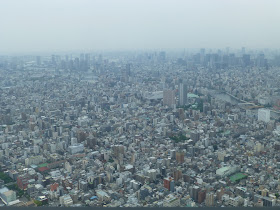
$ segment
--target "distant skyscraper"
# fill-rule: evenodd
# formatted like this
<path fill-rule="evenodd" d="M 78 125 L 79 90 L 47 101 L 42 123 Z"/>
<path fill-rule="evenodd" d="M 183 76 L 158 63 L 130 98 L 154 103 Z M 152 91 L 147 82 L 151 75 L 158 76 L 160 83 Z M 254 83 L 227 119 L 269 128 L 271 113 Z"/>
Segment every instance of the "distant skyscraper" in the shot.
<path fill-rule="evenodd" d="M 260 67 L 264 67 L 265 65 L 265 58 L 264 54 L 259 54 L 258 58 L 257 59 L 257 66 Z"/>
<path fill-rule="evenodd" d="M 126 64 L 126 72 L 127 76 L 130 76 L 131 74 L 131 64 Z"/>
<path fill-rule="evenodd" d="M 201 49 L 200 50 L 200 64 L 203 64 L 204 63 L 205 55 L 205 49 L 203 48 Z"/>
<path fill-rule="evenodd" d="M 166 106 L 173 107 L 171 106 L 175 105 L 175 91 L 173 90 L 164 90 L 163 93 L 163 105 L 168 105 Z"/>
<path fill-rule="evenodd" d="M 243 54 L 242 61 L 243 61 L 243 65 L 245 66 L 249 66 L 250 64 L 250 55 L 248 54 Z"/>
<path fill-rule="evenodd" d="M 53 54 L 51 58 L 52 60 L 52 64 L 54 64 L 55 66 L 56 62 L 56 56 L 54 55 Z"/>
<path fill-rule="evenodd" d="M 36 62 L 39 67 L 41 64 L 41 57 L 39 56 L 36 57 Z"/>
<path fill-rule="evenodd" d="M 179 105 L 182 106 L 186 105 L 187 103 L 187 85 L 182 83 L 180 83 L 179 86 Z"/>
<path fill-rule="evenodd" d="M 166 53 L 163 51 L 159 53 L 159 61 L 165 61 L 166 57 Z"/>

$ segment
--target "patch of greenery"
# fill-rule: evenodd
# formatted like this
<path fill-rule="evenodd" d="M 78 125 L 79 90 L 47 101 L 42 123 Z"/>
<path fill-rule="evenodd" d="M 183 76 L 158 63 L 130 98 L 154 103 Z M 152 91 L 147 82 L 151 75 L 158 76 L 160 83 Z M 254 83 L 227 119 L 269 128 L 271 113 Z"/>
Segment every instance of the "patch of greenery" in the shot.
<path fill-rule="evenodd" d="M 201 99 L 199 102 L 195 104 L 196 106 L 197 107 L 191 109 L 195 110 L 200 110 L 200 112 L 203 112 L 203 102 Z"/>
<path fill-rule="evenodd" d="M 188 138 L 185 136 L 181 134 L 182 135 L 175 136 L 171 136 L 170 139 L 175 141 L 176 143 L 187 140 Z"/>
<path fill-rule="evenodd" d="M 103 110 L 107 112 L 111 111 L 110 107 L 107 107 L 107 106 L 102 109 L 105 109 Z"/>
<path fill-rule="evenodd" d="M 6 174 L 2 172 L 0 172 L 0 179 L 4 181 L 5 184 L 12 182 L 13 182 L 13 179 L 11 178 Z"/>
<path fill-rule="evenodd" d="M 179 106 L 176 108 L 183 108 L 184 110 L 188 110 L 192 105 L 190 103 L 189 105 Z"/>
<path fill-rule="evenodd" d="M 199 112 L 203 112 L 203 101 L 199 101 L 198 106 L 197 104 L 197 109 L 201 111 Z"/>
<path fill-rule="evenodd" d="M 44 204 L 40 201 L 36 200 L 32 201 L 38 206 L 42 206 Z"/>

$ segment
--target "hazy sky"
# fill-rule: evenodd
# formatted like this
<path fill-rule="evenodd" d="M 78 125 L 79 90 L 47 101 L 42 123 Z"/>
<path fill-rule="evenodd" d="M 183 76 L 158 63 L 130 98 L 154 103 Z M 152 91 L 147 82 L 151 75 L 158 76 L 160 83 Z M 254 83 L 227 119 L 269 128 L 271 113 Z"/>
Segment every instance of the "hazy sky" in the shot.
<path fill-rule="evenodd" d="M 280 48 L 280 0 L 274 0 L 0 0 L 0 53 L 11 52 L 78 50 L 123 49 L 147 48 L 152 49 L 181 48 L 221 48 L 228 47 L 239 48 L 243 46 L 250 48 Z"/>

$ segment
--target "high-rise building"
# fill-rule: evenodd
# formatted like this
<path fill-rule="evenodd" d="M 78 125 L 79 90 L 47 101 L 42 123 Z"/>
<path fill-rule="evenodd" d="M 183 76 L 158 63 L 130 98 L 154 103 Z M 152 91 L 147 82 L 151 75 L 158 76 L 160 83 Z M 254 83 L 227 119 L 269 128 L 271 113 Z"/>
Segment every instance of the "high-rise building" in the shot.
<path fill-rule="evenodd" d="M 208 193 L 206 195 L 205 205 L 208 207 L 215 205 L 214 204 L 214 193 L 212 192 Z"/>
<path fill-rule="evenodd" d="M 41 64 L 41 56 L 37 56 L 36 58 L 36 62 L 39 67 Z"/>
<path fill-rule="evenodd" d="M 166 178 L 164 178 L 164 188 L 168 189 L 169 191 L 170 189 L 170 184 L 173 179 L 174 178 L 168 177 Z"/>
<path fill-rule="evenodd" d="M 165 62 L 166 57 L 166 53 L 163 51 L 159 53 L 159 61 L 163 62 L 164 60 Z"/>
<path fill-rule="evenodd" d="M 200 137 L 200 133 L 196 131 L 192 131 L 190 135 L 190 139 L 196 142 L 199 141 Z"/>
<path fill-rule="evenodd" d="M 173 192 L 175 191 L 175 181 L 173 179 L 170 183 L 170 191 Z"/>
<path fill-rule="evenodd" d="M 180 83 L 179 86 L 179 105 L 182 106 L 186 105 L 187 103 L 187 85 L 182 83 Z"/>
<path fill-rule="evenodd" d="M 248 54 L 243 54 L 242 60 L 243 64 L 244 67 L 245 65 L 245 67 L 250 65 L 250 55 Z"/>
<path fill-rule="evenodd" d="M 182 170 L 178 169 L 176 169 L 173 173 L 174 181 L 177 181 L 182 178 Z"/>
<path fill-rule="evenodd" d="M 203 64 L 204 63 L 205 53 L 205 49 L 203 48 L 201 49 L 200 50 L 200 64 Z"/>
<path fill-rule="evenodd" d="M 51 61 L 54 66 L 56 63 L 56 56 L 54 55 L 51 56 Z"/>
<path fill-rule="evenodd" d="M 194 186 L 189 188 L 190 192 L 190 195 L 192 199 L 196 202 L 198 201 L 198 193 L 200 190 L 200 188 L 198 186 Z"/>
<path fill-rule="evenodd" d="M 175 101 L 175 91 L 173 90 L 164 90 L 163 93 L 163 105 L 166 105 L 170 107 L 174 106 L 176 104 Z"/>
<path fill-rule="evenodd" d="M 184 161 L 184 152 L 176 152 L 176 159 L 177 163 L 182 164 Z"/>
<path fill-rule="evenodd" d="M 264 54 L 259 54 L 257 60 L 257 66 L 260 67 L 264 67 L 266 63 L 266 62 Z"/>
<path fill-rule="evenodd" d="M 126 76 L 130 76 L 131 74 L 131 64 L 126 64 Z"/>
<path fill-rule="evenodd" d="M 206 195 L 206 190 L 204 189 L 198 192 L 198 202 L 200 205 L 203 201 L 204 202 Z"/>
<path fill-rule="evenodd" d="M 268 123 L 270 120 L 270 110 L 266 109 L 259 109 L 258 112 L 258 121 L 262 121 Z"/>

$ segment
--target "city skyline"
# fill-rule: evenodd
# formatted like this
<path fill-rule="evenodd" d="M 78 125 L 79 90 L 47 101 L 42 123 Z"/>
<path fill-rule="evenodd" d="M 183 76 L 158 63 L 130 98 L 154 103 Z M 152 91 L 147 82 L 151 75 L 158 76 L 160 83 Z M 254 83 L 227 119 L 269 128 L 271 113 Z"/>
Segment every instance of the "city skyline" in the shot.
<path fill-rule="evenodd" d="M 123 50 L 144 49 L 207 48 L 221 48 L 225 47 L 238 48 L 242 47 L 251 48 L 277 48 L 280 44 L 278 37 L 280 32 L 276 26 L 280 19 L 280 15 L 277 10 L 280 6 L 280 1 L 267 1 L 259 0 L 254 2 L 250 1 L 205 1 L 201 0 L 197 1 L 132 1 L 123 0 L 115 1 L 110 0 L 102 1 L 68 1 L 62 0 L 58 2 L 53 0 L 40 2 L 32 0 L 20 1 L 13 0 L 3 2 L 0 9 L 1 47 L 0 54 L 7 53 L 20 53 L 61 51 L 92 50 Z"/>

